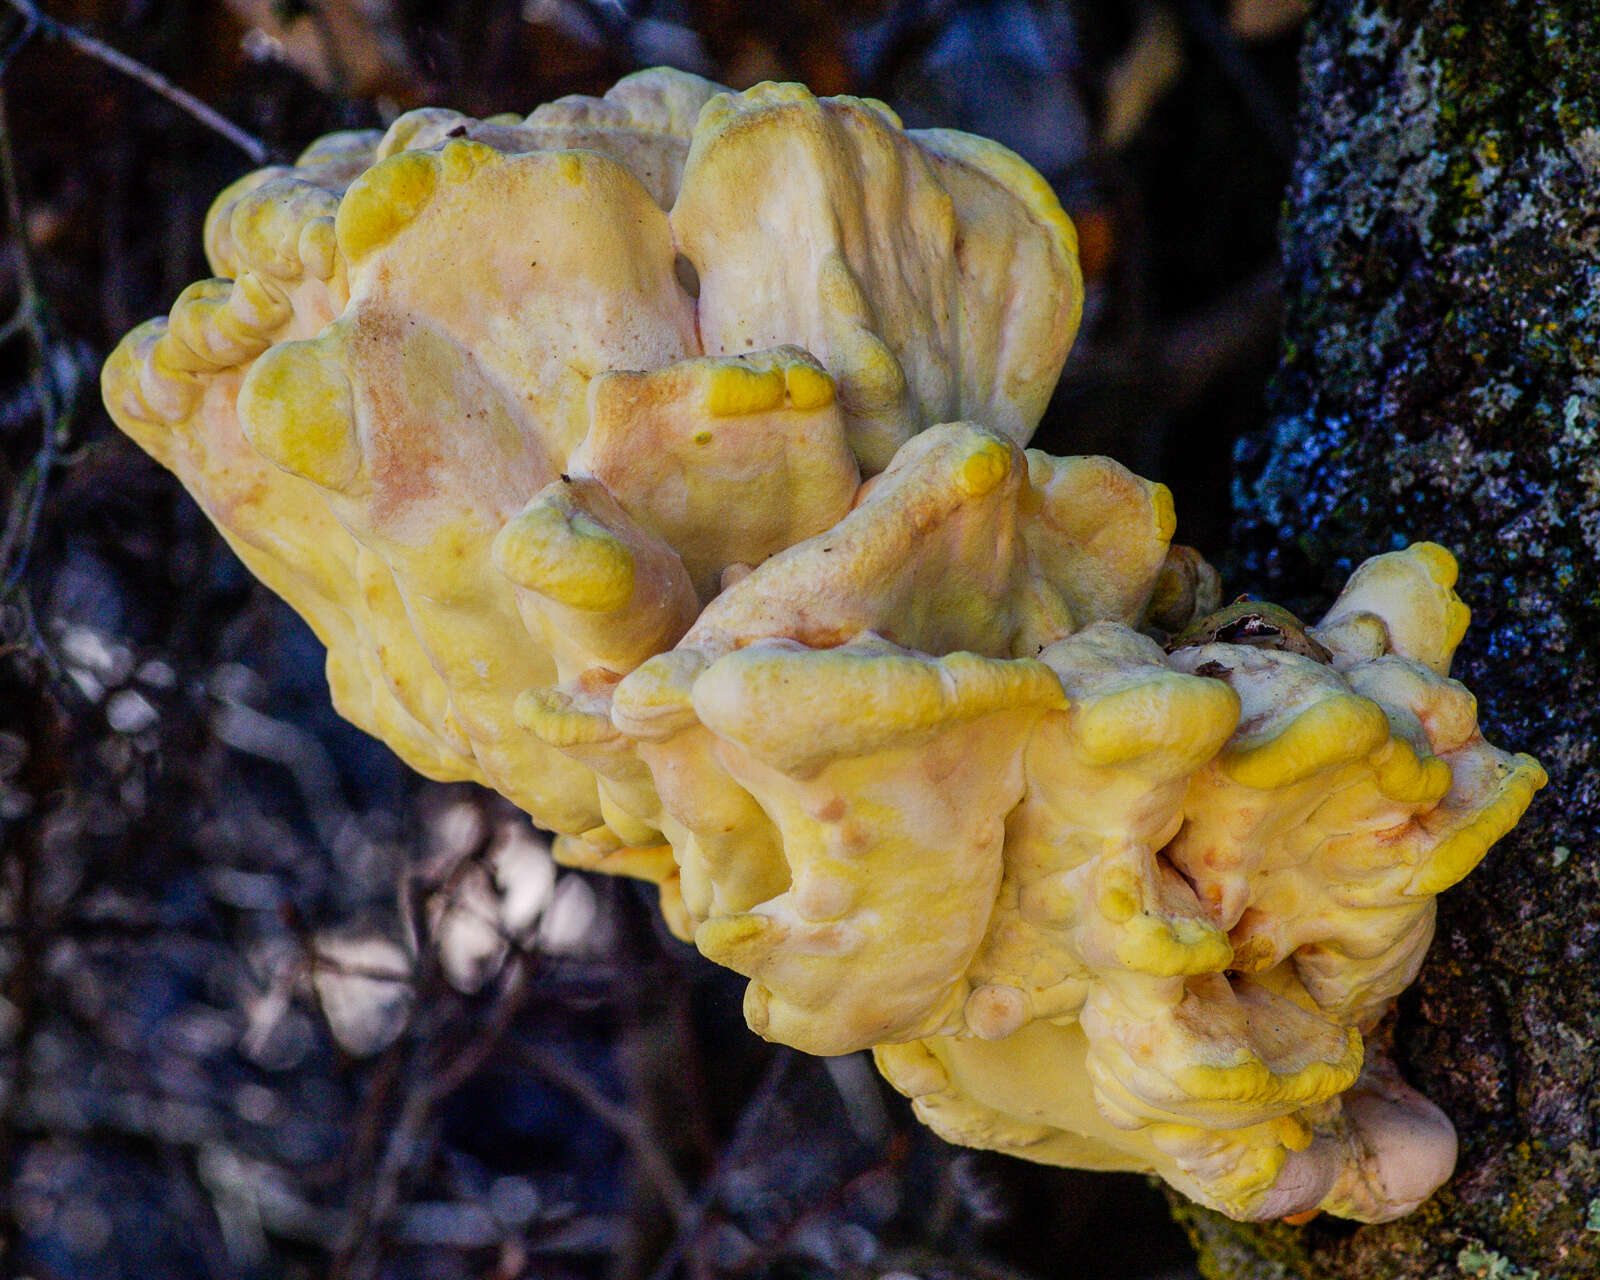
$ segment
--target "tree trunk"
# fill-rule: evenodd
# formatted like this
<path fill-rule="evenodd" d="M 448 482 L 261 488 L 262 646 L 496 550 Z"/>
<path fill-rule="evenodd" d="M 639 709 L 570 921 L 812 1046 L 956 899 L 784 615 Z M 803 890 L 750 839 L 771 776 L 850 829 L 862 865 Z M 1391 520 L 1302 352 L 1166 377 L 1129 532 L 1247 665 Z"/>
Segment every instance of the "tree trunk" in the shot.
<path fill-rule="evenodd" d="M 1479 696 L 1484 732 L 1495 744 L 1536 754 L 1552 778 L 1519 829 L 1441 903 L 1438 936 L 1424 972 L 1393 1020 L 1398 1059 L 1411 1080 L 1452 1115 L 1462 1142 L 1456 1177 L 1431 1203 L 1400 1223 L 1355 1229 L 1340 1222 L 1244 1227 L 1187 1206 L 1180 1208 L 1211 1277 L 1396 1278 L 1481 1276 L 1504 1280 L 1600 1277 L 1600 720 L 1600 8 L 1591 0 L 1342 0 L 1321 6 L 1306 32 L 1300 150 L 1287 208 L 1287 331 L 1269 435 L 1240 450 L 1238 578 L 1287 603 L 1326 602 L 1354 561 L 1420 538 L 1455 550 L 1474 622 L 1453 672 Z"/>

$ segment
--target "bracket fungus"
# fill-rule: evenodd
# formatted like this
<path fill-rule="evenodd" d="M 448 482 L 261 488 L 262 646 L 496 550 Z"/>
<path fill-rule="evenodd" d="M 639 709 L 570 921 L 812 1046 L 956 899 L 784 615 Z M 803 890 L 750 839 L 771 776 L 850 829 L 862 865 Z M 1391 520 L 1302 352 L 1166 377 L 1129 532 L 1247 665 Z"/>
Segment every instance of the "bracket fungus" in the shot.
<path fill-rule="evenodd" d="M 124 339 L 104 369 L 104 398 L 118 424 L 181 478 L 251 570 L 299 610 L 327 647 L 327 677 L 338 709 L 431 778 L 481 780 L 555 832 L 565 862 L 654 880 L 672 929 L 748 979 L 746 1015 L 760 1034 L 823 1055 L 871 1048 L 884 1075 L 944 1137 L 1055 1164 L 1154 1171 L 1193 1198 L 1242 1219 L 1328 1212 L 1374 1222 L 1407 1213 L 1450 1174 L 1452 1127 L 1363 1041 L 1422 964 L 1438 893 L 1468 873 L 1545 781 L 1537 762 L 1486 743 L 1469 693 L 1447 675 L 1467 621 L 1449 552 L 1425 542 L 1366 561 L 1317 625 L 1253 603 L 1217 612 L 1216 576 L 1174 534 L 1171 494 L 1109 460 L 1024 450 L 1075 335 L 1082 295 L 1072 227 L 1042 178 L 997 144 L 949 131 L 907 131 L 883 104 L 768 84 L 737 94 L 683 73 L 630 75 L 608 93 L 481 121 L 434 109 L 402 115 L 385 133 L 338 133 L 224 191 L 207 219 L 205 246 L 215 273 Z"/>

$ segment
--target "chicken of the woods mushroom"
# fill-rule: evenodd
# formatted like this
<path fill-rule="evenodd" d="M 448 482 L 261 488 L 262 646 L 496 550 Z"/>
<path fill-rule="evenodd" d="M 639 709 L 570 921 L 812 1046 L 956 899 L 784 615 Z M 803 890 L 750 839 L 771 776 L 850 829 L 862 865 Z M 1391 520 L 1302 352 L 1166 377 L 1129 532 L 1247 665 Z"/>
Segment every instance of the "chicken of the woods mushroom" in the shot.
<path fill-rule="evenodd" d="M 1366 561 L 1318 624 L 1250 603 L 1218 611 L 1216 574 L 1173 536 L 1171 494 L 1109 460 L 1024 450 L 1073 340 L 1082 300 L 1073 229 L 1044 180 L 1000 145 L 952 131 L 907 131 L 884 104 L 769 83 L 741 93 L 658 69 L 626 77 L 608 93 L 481 121 L 431 108 L 403 115 L 384 133 L 339 133 L 224 190 L 205 224 L 211 278 L 125 338 L 104 368 L 104 398 L 117 424 L 182 480 L 251 570 L 299 610 L 325 646 L 336 707 L 429 777 L 485 782 L 555 833 L 562 861 L 655 881 L 672 930 L 749 979 L 744 1011 L 759 1034 L 819 1055 L 871 1049 L 883 1074 L 946 1139 L 1061 1165 L 1155 1172 L 1192 1198 L 1243 1219 L 1327 1212 L 1373 1222 L 1407 1213 L 1449 1176 L 1456 1148 L 1451 1123 L 1363 1041 L 1419 968 L 1433 931 L 1435 896 L 1470 871 L 1545 781 L 1536 761 L 1489 746 L 1449 663 L 1468 622 L 1450 553 L 1426 541 Z"/>

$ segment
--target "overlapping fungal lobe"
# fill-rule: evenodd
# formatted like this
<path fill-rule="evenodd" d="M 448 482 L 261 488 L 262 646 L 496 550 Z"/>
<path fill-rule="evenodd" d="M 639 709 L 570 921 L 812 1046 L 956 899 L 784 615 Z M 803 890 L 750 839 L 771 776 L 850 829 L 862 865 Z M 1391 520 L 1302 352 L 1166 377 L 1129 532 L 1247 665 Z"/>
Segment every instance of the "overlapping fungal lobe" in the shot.
<path fill-rule="evenodd" d="M 346 311 L 316 339 L 277 345 L 251 368 L 238 404 L 244 431 L 263 454 L 317 484 L 344 527 L 390 567 L 418 639 L 448 691 L 452 711 L 491 783 L 550 827 L 578 832 L 601 820 L 588 771 L 517 729 L 511 711 L 518 693 L 557 680 L 556 646 L 525 625 L 525 613 L 560 624 L 565 610 L 612 613 L 640 588 L 672 578 L 670 551 L 648 564 L 653 545 L 604 494 L 547 494 L 588 429 L 588 383 L 603 369 L 670 362 L 694 349 L 692 308 L 672 278 L 673 252 L 664 214 L 619 164 L 591 151 L 501 154 L 479 143 L 452 138 L 437 153 L 403 152 L 370 168 L 347 192 L 337 222 L 352 285 Z M 484 248 L 446 273 L 435 269 L 462 235 Z M 650 642 L 671 642 L 670 616 L 664 633 L 658 617 Z M 498 560 L 495 539 L 514 520 Z M 393 210 L 409 205 L 409 217 L 394 226 Z"/>
<path fill-rule="evenodd" d="M 1501 753 L 1481 739 L 1470 695 L 1444 674 L 1466 623 L 1449 554 L 1429 543 L 1366 562 L 1321 624 L 1308 630 L 1272 606 L 1234 605 L 1179 636 L 1168 655 L 1144 651 L 1148 681 L 1201 680 L 1228 704 L 1186 709 L 1172 723 L 1213 728 L 1186 760 L 1167 755 L 1173 788 L 1070 777 L 1075 751 L 1057 746 L 1043 756 L 1058 773 L 1042 778 L 1011 818 L 1007 885 L 974 976 L 1007 1033 L 1022 1012 L 1037 1017 L 998 1039 L 952 1037 L 878 1048 L 879 1063 L 934 1127 L 970 1142 L 1078 1164 L 1085 1136 L 1104 1146 L 1097 1159 L 1115 1167 L 1152 1168 L 1190 1195 L 1238 1217 L 1284 1216 L 1319 1208 L 1370 1222 L 1407 1213 L 1451 1172 L 1455 1138 L 1447 1120 L 1363 1047 L 1361 1036 L 1415 975 L 1432 934 L 1435 893 L 1466 874 L 1521 813 L 1545 777 L 1532 758 Z M 1119 737 L 1154 721 L 1120 707 L 1109 719 Z M 1057 652 L 1089 644 L 1094 628 L 1059 643 Z M 1137 680 L 1138 662 L 1123 658 L 1116 680 Z M 1044 1059 L 1055 1064 L 1036 1088 L 1031 1082 Z M 1031 754 L 1052 726 L 1047 718 L 1028 747 Z M 1041 831 L 1036 813 L 1064 815 Z M 1086 834 L 1099 825 L 1122 839 Z"/>
<path fill-rule="evenodd" d="M 568 470 L 593 477 L 681 558 L 701 602 L 717 596 L 729 569 L 747 569 L 787 547 L 830 528 L 849 511 L 860 486 L 860 473 L 846 437 L 833 379 L 815 358 L 799 347 L 781 346 L 738 356 L 701 357 L 645 372 L 608 372 L 595 377 L 589 385 L 589 429 Z"/>
<path fill-rule="evenodd" d="M 628 77 L 607 93 L 482 122 L 435 108 L 402 115 L 385 134 L 338 134 L 225 190 L 206 222 L 209 279 L 125 339 L 105 366 L 104 397 L 117 423 L 181 478 L 251 569 L 300 611 L 326 645 L 335 705 L 430 777 L 486 781 L 556 833 L 560 861 L 655 882 L 669 927 L 747 978 L 746 1015 L 759 1033 L 819 1054 L 867 1049 L 930 1125 L 953 1140 L 1065 1165 L 1154 1170 L 1192 1197 L 1244 1218 L 1328 1211 L 1375 1221 L 1407 1211 L 1448 1175 L 1455 1146 L 1449 1123 L 1361 1041 L 1416 972 L 1432 934 L 1434 895 L 1470 871 L 1545 780 L 1536 763 L 1485 743 L 1470 695 L 1447 674 L 1466 621 L 1448 552 L 1426 543 L 1366 562 L 1317 626 L 1248 600 L 1220 610 L 1217 574 L 1173 537 L 1172 495 L 1105 458 L 1056 458 L 1024 448 L 1071 344 L 1081 299 L 1072 228 L 1040 176 L 998 145 L 947 131 L 906 132 L 883 104 L 768 84 L 734 95 L 696 77 L 659 69 Z"/>
<path fill-rule="evenodd" d="M 601 98 L 575 95 L 537 106 L 526 118 L 510 113 L 479 120 L 445 108 L 425 108 L 405 113 L 389 128 L 375 158 L 382 159 L 405 150 L 433 151 L 454 137 L 481 142 L 502 153 L 573 150 L 596 151 L 620 163 L 636 178 L 660 207 L 670 209 L 680 189 L 683 166 L 699 112 L 706 102 L 725 90 L 702 77 L 657 67 L 624 77 Z"/>
<path fill-rule="evenodd" d="M 215 203 L 206 223 L 206 252 L 219 278 L 190 286 L 165 320 L 152 321 L 127 336 L 105 368 L 104 395 L 115 420 L 153 455 L 177 472 L 253 571 L 299 609 L 329 649 L 328 675 L 337 705 L 350 719 L 389 742 L 413 766 L 436 778 L 485 777 L 474 741 L 458 719 L 451 689 L 435 666 L 439 656 L 420 643 L 388 560 L 338 520 L 325 495 L 351 480 L 365 462 L 345 421 L 357 412 L 346 383 L 362 383 L 362 367 L 340 367 L 348 357 L 374 351 L 392 366 L 396 341 L 384 339 L 381 311 L 344 324 L 350 343 L 331 359 L 283 357 L 275 389 L 294 388 L 280 405 L 258 396 L 258 432 L 269 449 L 259 452 L 241 432 L 237 401 L 242 378 L 273 344 L 316 339 L 350 304 L 349 268 L 387 228 L 397 229 L 428 204 L 441 172 L 453 180 L 480 148 L 386 169 L 345 209 L 345 189 L 414 140 L 428 120 L 403 116 L 387 134 L 333 134 L 310 147 L 295 165 L 263 169 L 233 185 Z M 632 77 L 608 99 L 588 105 L 552 104 L 539 130 L 510 139 L 518 151 L 575 140 L 638 157 L 667 202 L 687 147 L 692 113 L 716 86 L 670 71 Z M 542 804 L 531 793 L 542 818 L 580 825 L 592 817 L 592 804 Z M 443 257 L 400 264 L 434 278 L 450 276 L 463 257 L 449 244 Z M 434 448 L 443 423 L 429 422 L 414 444 L 423 455 Z M 429 351 L 409 362 L 414 377 L 427 382 Z M 496 245 L 500 228 L 490 221 L 477 247 Z M 480 460 L 491 475 L 500 465 L 492 450 Z M 547 770 L 571 773 L 558 758 Z"/>
<path fill-rule="evenodd" d="M 102 374 L 105 402 L 120 427 L 178 474 L 253 572 L 297 608 L 328 648 L 328 677 L 336 704 L 344 715 L 389 742 L 413 766 L 436 778 L 480 777 L 463 737 L 449 724 L 443 687 L 413 639 L 386 567 L 364 555 L 305 479 L 279 470 L 244 438 L 238 422 L 237 399 L 243 374 L 259 355 L 283 338 L 318 332 L 344 305 L 346 288 L 331 229 L 339 191 L 376 144 L 373 135 L 349 134 L 322 140 L 293 169 L 267 170 L 225 191 L 207 219 L 206 242 L 214 266 L 234 277 L 200 282 L 180 294 L 169 318 L 140 325 L 121 342 Z"/>
<path fill-rule="evenodd" d="M 971 419 L 1025 443 L 1042 413 L 1078 325 L 1082 298 L 1074 231 L 1044 180 L 1009 151 L 983 139 L 947 131 L 903 131 L 897 116 L 879 101 L 851 98 L 817 99 L 799 85 L 765 85 L 712 100 L 699 117 L 672 219 L 681 250 L 699 271 L 699 321 L 706 353 L 723 355 L 795 342 L 820 359 L 837 382 L 850 443 L 867 472 L 882 470 L 901 444 L 929 424 Z"/>
<path fill-rule="evenodd" d="M 219 278 L 186 290 L 169 317 L 132 333 L 106 367 L 106 400 L 128 431 L 178 472 L 252 567 L 305 615 L 329 648 L 329 677 L 340 708 L 431 776 L 488 780 L 548 826 L 605 848 L 608 816 L 645 838 L 619 797 L 649 791 L 626 762 L 611 779 L 518 724 L 515 708 L 593 670 L 620 675 L 674 643 L 724 583 L 781 549 L 832 526 L 892 450 L 865 455 L 845 386 L 859 381 L 862 350 L 892 380 L 932 349 L 915 304 L 932 299 L 1027 350 L 994 346 L 988 364 L 1016 435 L 1026 435 L 1065 353 L 1079 296 L 1069 225 L 1032 172 L 998 148 L 972 142 L 972 157 L 937 160 L 879 106 L 768 86 L 734 96 L 697 77 L 660 69 L 625 78 L 602 99 L 568 98 L 521 117 L 477 121 L 435 108 L 403 115 L 383 134 L 330 135 L 293 165 L 259 171 L 224 191 L 207 222 L 206 249 Z M 733 225 L 763 153 L 744 151 L 718 122 L 730 113 L 782 134 L 796 110 L 811 117 L 871 118 L 873 129 L 841 133 L 823 165 L 761 174 L 777 204 L 851 211 L 854 330 L 836 358 L 800 322 L 818 293 L 815 275 L 755 282 L 773 256 Z M 1014 233 L 1031 275 L 962 283 L 942 255 L 957 238 L 991 255 Z M 705 340 L 706 321 L 732 296 L 768 308 L 770 341 Z M 915 260 L 901 259 L 889 229 L 935 216 L 944 237 Z M 864 161 L 877 155 L 923 176 L 902 192 Z M 955 202 L 931 175 L 937 167 L 958 193 Z M 935 419 L 903 420 L 904 435 Z M 735 182 L 741 198 L 717 212 Z"/>
<path fill-rule="evenodd" d="M 1078 1015 L 1098 973 L 1111 969 L 1160 978 L 1218 970 L 1232 955 L 1223 932 L 1204 920 L 1187 883 L 1155 856 L 1182 821 L 1182 801 L 1190 775 L 1219 748 L 1238 722 L 1238 700 L 1224 685 L 1172 671 L 1156 643 L 1121 624 L 1098 623 L 1048 646 L 1039 657 L 1056 675 L 1070 703 L 1038 724 L 1023 753 L 1026 794 L 1007 818 L 1005 874 L 985 944 L 968 975 L 974 987 L 966 1018 L 973 1033 L 987 1040 L 1001 1039 L 1035 1019 Z"/>
<path fill-rule="evenodd" d="M 970 424 L 947 424 L 919 433 L 836 526 L 771 558 L 719 595 L 675 649 L 645 664 L 617 686 L 611 717 L 651 767 L 664 809 L 684 830 L 678 850 L 686 903 L 702 952 L 752 978 L 745 1006 L 752 1025 L 771 1037 L 823 1054 L 964 1028 L 969 986 L 965 973 L 986 934 L 1005 863 L 1006 818 L 1023 797 L 1023 746 L 1043 716 L 1069 705 L 1059 677 L 1039 654 L 1047 642 L 1099 616 L 1132 620 L 1163 562 L 1171 527 L 1168 493 L 1101 459 L 1055 459 L 1025 454 L 1004 436 Z M 1084 536 L 1115 526 L 1118 539 Z"/>
<path fill-rule="evenodd" d="M 1466 874 L 1519 817 L 1545 776 L 1533 759 L 1497 751 L 1482 739 L 1471 694 L 1445 674 L 1467 623 L 1466 611 L 1454 594 L 1455 564 L 1447 552 L 1431 543 L 1364 563 L 1312 637 L 1325 646 L 1325 661 L 1274 648 L 1216 642 L 1174 650 L 1173 664 L 1214 675 L 1238 691 L 1251 726 L 1195 780 L 1189 822 L 1167 851 L 1234 939 L 1236 971 L 1259 972 L 1290 959 L 1320 1007 L 1341 1022 L 1366 1028 L 1413 978 L 1431 937 L 1434 896 Z"/>

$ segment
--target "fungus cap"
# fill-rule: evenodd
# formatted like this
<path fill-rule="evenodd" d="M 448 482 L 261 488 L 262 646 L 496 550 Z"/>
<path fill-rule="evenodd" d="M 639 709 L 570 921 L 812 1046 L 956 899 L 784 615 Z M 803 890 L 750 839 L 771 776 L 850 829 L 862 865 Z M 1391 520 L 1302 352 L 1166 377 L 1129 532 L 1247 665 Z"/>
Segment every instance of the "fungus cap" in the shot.
<path fill-rule="evenodd" d="M 404 114 L 384 133 L 337 133 L 223 191 L 205 224 L 214 272 L 125 338 L 104 367 L 104 398 L 116 422 L 183 481 L 246 564 L 302 614 L 325 645 L 334 704 L 427 776 L 492 785 L 553 831 L 561 861 L 656 882 L 672 930 L 748 978 L 746 1016 L 758 1033 L 821 1054 L 867 1049 L 924 1120 L 950 1139 L 1058 1164 L 1155 1171 L 1194 1198 L 1242 1218 L 1327 1211 L 1374 1221 L 1407 1212 L 1448 1175 L 1455 1147 L 1447 1119 L 1400 1080 L 1365 1037 L 1423 962 L 1439 892 L 1469 872 L 1545 781 L 1537 763 L 1485 743 L 1470 694 L 1447 675 L 1467 622 L 1449 552 L 1427 542 L 1366 562 L 1315 627 L 1255 604 L 1218 612 L 1219 580 L 1194 551 L 1175 546 L 1171 493 L 1109 460 L 1025 450 L 1076 331 L 1082 295 L 1072 226 L 1042 178 L 997 144 L 945 130 L 907 131 L 884 104 L 771 84 L 734 94 L 692 75 L 657 69 L 625 78 L 608 93 L 480 122 L 439 108 Z"/>

